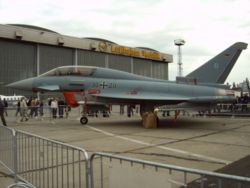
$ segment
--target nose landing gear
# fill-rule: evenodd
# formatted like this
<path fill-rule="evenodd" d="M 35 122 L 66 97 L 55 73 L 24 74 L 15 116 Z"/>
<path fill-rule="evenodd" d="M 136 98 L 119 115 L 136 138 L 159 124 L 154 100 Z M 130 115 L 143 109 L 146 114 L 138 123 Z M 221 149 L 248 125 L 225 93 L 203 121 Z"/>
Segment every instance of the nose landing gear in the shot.
<path fill-rule="evenodd" d="M 82 117 L 80 118 L 80 122 L 83 126 L 84 125 L 88 123 L 87 112 L 88 111 L 87 108 L 87 97 L 84 97 L 84 104 L 81 106 L 83 107 L 82 112 Z"/>
<path fill-rule="evenodd" d="M 80 122 L 83 126 L 84 125 L 88 123 L 88 118 L 85 116 L 84 116 L 80 118 Z"/>

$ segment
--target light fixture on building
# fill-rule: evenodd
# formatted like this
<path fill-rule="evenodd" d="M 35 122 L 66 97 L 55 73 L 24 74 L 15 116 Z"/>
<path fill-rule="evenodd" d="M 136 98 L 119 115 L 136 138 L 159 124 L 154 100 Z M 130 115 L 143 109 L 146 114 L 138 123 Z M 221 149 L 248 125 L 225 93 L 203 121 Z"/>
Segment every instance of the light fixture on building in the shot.
<path fill-rule="evenodd" d="M 64 41 L 62 37 L 59 37 L 58 40 L 58 45 L 64 45 Z"/>
<path fill-rule="evenodd" d="M 21 40 L 23 38 L 23 34 L 22 31 L 15 31 L 15 35 L 16 39 Z"/>
<path fill-rule="evenodd" d="M 97 45 L 95 42 L 91 42 L 93 43 L 90 43 L 90 49 L 94 51 L 96 50 L 98 46 Z"/>

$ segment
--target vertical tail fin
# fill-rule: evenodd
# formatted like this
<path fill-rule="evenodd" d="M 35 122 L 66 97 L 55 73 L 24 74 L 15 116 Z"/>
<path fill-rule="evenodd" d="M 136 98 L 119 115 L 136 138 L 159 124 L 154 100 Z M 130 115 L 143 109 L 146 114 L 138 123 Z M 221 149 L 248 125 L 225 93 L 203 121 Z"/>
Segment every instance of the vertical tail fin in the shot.
<path fill-rule="evenodd" d="M 241 42 L 237 42 L 204 64 L 186 76 L 188 78 L 195 78 L 198 82 L 209 83 L 216 83 L 223 84 L 227 78 L 233 67 L 238 58 L 243 50 L 246 49 L 248 44 L 246 43 Z"/>

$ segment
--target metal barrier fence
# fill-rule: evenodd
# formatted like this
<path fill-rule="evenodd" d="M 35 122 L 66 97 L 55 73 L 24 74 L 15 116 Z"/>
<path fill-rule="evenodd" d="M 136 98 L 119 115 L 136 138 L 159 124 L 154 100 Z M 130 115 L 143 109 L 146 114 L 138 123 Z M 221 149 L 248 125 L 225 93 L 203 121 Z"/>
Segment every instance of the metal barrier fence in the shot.
<path fill-rule="evenodd" d="M 169 187 L 173 188 L 178 187 L 217 187 L 221 188 L 228 187 L 232 188 L 234 187 L 241 188 L 250 187 L 250 178 L 223 174 L 212 172 L 186 168 L 130 158 L 101 153 L 93 153 L 89 159 L 88 154 L 83 149 L 35 135 L 22 131 L 16 131 L 7 127 L 0 126 L 0 164 L 4 165 L 13 175 L 16 181 L 20 181 L 24 182 L 10 185 L 9 187 L 19 187 L 59 188 L 76 188 L 80 187 L 93 188 L 103 188 L 144 187 L 142 188 L 152 187 L 156 188 L 161 187 Z"/>
<path fill-rule="evenodd" d="M 14 174 L 15 174 L 15 171 L 16 167 L 14 163 L 15 159 L 14 160 L 15 153 L 14 155 L 15 151 L 13 136 L 13 129 L 11 129 L 7 127 L 0 126 L 0 164 L 1 164 L 7 168 L 8 170 Z"/>
<path fill-rule="evenodd" d="M 30 184 L 21 182 L 17 182 L 19 183 L 15 183 L 8 186 L 7 188 L 34 188 L 34 186 Z"/>
<path fill-rule="evenodd" d="M 22 131 L 17 131 L 6 127 L 0 126 L 0 162 L 12 172 L 16 180 L 20 180 L 26 183 L 34 185 L 35 187 L 44 188 L 56 188 L 60 187 L 71 188 L 89 187 L 88 162 L 88 155 L 86 151 L 80 148 L 45 138 Z"/>
<path fill-rule="evenodd" d="M 140 187 L 147 188 L 152 187 L 156 188 L 165 187 L 171 188 L 178 187 L 198 187 L 202 188 L 206 187 L 227 188 L 241 188 L 250 187 L 250 178 L 236 176 L 223 174 L 212 172 L 181 167 L 157 163 L 125 157 L 117 156 L 101 153 L 93 153 L 90 158 L 91 180 L 92 187 L 109 188 L 121 188 L 126 187 L 135 188 Z M 99 162 L 93 162 L 99 159 Z"/>

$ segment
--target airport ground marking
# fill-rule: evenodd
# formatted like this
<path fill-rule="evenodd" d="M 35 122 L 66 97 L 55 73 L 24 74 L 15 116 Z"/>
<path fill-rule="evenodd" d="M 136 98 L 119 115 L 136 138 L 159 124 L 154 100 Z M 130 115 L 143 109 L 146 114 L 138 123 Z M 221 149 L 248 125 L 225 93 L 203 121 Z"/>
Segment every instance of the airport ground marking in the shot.
<path fill-rule="evenodd" d="M 230 161 L 224 160 L 216 158 L 203 155 L 192 153 L 184 150 L 176 149 L 168 147 L 156 145 L 157 144 L 152 144 L 138 140 L 122 136 L 117 135 L 100 129 L 87 125 L 85 126 L 95 131 L 105 134 L 105 135 L 117 138 L 131 142 L 152 147 L 154 147 L 165 150 L 170 151 L 177 153 L 178 153 L 189 156 L 196 157 L 202 159 L 209 160 L 207 161 L 219 162 L 224 164 L 228 164 L 232 162 Z"/>

